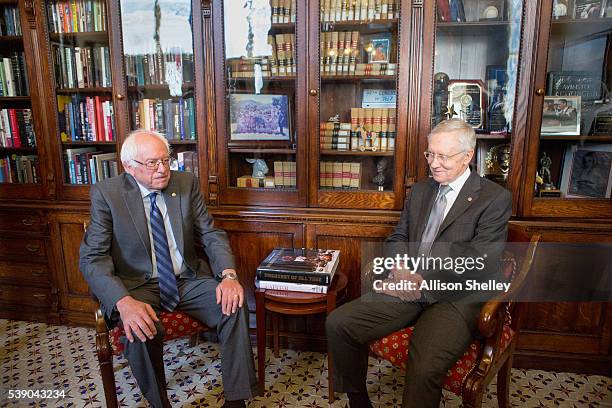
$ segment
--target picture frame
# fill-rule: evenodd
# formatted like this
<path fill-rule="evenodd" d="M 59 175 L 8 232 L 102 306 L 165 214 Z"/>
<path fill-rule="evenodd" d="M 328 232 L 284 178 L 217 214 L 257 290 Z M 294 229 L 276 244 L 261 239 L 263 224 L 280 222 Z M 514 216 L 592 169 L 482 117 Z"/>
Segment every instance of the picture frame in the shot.
<path fill-rule="evenodd" d="M 368 63 L 390 63 L 390 39 L 387 37 L 382 37 L 380 38 L 371 38 L 370 42 L 366 50 L 368 58 Z"/>
<path fill-rule="evenodd" d="M 475 129 L 485 129 L 485 111 L 486 107 L 485 96 L 485 86 L 483 82 L 479 80 L 450 80 L 448 88 L 448 118 L 459 117 Z"/>
<path fill-rule="evenodd" d="M 229 95 L 229 113 L 230 141 L 291 141 L 291 123 L 289 103 L 289 96 L 284 94 L 257 94 L 235 93 Z"/>
<path fill-rule="evenodd" d="M 501 133 L 508 132 L 509 125 L 506 116 L 506 106 L 508 79 L 508 71 L 506 66 L 502 65 L 488 65 L 486 68 L 487 102 L 487 129 L 493 133 Z"/>
<path fill-rule="evenodd" d="M 541 136 L 576 136 L 580 135 L 581 101 L 581 96 L 544 96 L 541 130 Z"/>
<path fill-rule="evenodd" d="M 500 21 L 504 20 L 504 6 L 505 0 L 478 0 L 477 13 L 477 21 Z"/>
<path fill-rule="evenodd" d="M 573 15 L 573 19 L 583 19 L 600 18 L 604 16 L 607 4 L 607 0 L 574 0 Z"/>
<path fill-rule="evenodd" d="M 599 198 L 603 199 L 611 197 L 612 187 L 612 144 L 588 144 L 581 146 L 577 145 L 568 146 L 566 150 L 561 182 L 561 190 L 566 198 Z"/>

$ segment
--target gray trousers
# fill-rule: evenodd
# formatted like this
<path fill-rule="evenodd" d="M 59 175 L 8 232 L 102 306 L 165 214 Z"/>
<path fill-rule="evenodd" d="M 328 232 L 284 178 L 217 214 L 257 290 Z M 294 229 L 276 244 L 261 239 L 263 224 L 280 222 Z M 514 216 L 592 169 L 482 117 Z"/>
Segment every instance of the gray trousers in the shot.
<path fill-rule="evenodd" d="M 250 398 L 258 394 L 257 383 L 248 329 L 248 310 L 246 304 L 235 313 L 228 316 L 222 314 L 220 305 L 216 304 L 216 289 L 218 282 L 210 276 L 202 279 L 176 279 L 181 300 L 176 309 L 184 312 L 194 317 L 210 327 L 216 327 L 221 349 L 221 369 L 226 400 L 240 400 Z M 164 332 L 160 322 L 156 323 L 157 333 L 154 339 L 142 342 L 135 336 L 132 344 L 123 336 L 121 340 L 125 347 L 124 355 L 126 357 L 142 393 L 153 407 L 170 407 L 167 397 L 162 345 Z M 155 279 L 131 291 L 130 295 L 140 301 L 150 304 L 158 315 L 160 311 L 159 285 Z"/>
<path fill-rule="evenodd" d="M 434 303 L 406 302 L 384 294 L 370 293 L 341 306 L 329 315 L 326 322 L 328 349 L 332 356 L 334 367 L 334 385 L 339 392 L 367 392 L 366 385 L 368 346 L 371 341 L 378 339 L 398 330 L 414 325 L 415 329 L 410 343 L 402 406 L 418 408 L 438 407 L 442 392 L 442 383 L 447 370 L 453 366 L 466 350 L 473 338 L 472 331 L 475 327 L 479 307 L 470 308 L 473 318 L 468 326 L 465 319 L 465 311 L 460 314 L 453 303 Z"/>

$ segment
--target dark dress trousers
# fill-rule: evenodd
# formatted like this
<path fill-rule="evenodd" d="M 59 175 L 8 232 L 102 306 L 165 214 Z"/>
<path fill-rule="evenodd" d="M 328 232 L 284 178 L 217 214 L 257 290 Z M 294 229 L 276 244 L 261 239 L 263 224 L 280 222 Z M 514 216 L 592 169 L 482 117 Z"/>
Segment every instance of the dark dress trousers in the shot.
<path fill-rule="evenodd" d="M 184 311 L 217 330 L 221 347 L 223 380 L 225 395 L 228 400 L 247 399 L 258 393 L 248 329 L 248 310 L 245 306 L 229 316 L 222 315 L 221 306 L 216 304 L 215 292 L 222 270 L 236 267 L 225 231 L 215 228 L 202 197 L 194 174 L 183 172 L 172 172 L 167 188 L 162 191 L 177 247 L 184 259 L 183 273 L 176 279 L 181 299 L 176 309 Z M 152 249 L 142 196 L 136 180 L 130 174 L 124 173 L 119 176 L 101 181 L 91 186 L 91 211 L 90 222 L 80 248 L 80 269 L 93 293 L 99 298 L 108 321 L 116 325 L 119 319 L 115 302 L 128 295 L 151 305 L 157 314 L 161 311 L 157 279 L 152 278 Z M 154 407 L 167 405 L 166 394 L 166 383 L 162 353 L 163 327 L 158 323 L 156 337 L 143 343 L 136 336 L 132 344 L 124 339 L 125 353 L 134 375 L 145 397 Z M 208 263 L 197 257 L 195 250 L 196 243 L 201 244 L 208 258 Z"/>
<path fill-rule="evenodd" d="M 431 293 L 431 300 L 414 302 L 404 301 L 385 294 L 370 292 L 358 299 L 343 305 L 329 315 L 326 325 L 329 347 L 335 365 L 334 380 L 336 389 L 342 392 L 366 392 L 368 343 L 403 328 L 414 325 L 415 329 L 410 345 L 402 406 L 419 408 L 438 407 L 442 391 L 442 382 L 445 374 L 465 351 L 476 333 L 476 322 L 482 303 L 482 294 L 475 298 L 467 292 L 451 293 Z M 511 194 L 500 186 L 479 176 L 473 169 L 440 227 L 431 250 L 431 256 L 477 256 L 487 251 L 490 261 L 480 273 L 493 277 L 498 269 L 497 260 L 507 236 L 507 224 L 511 214 Z M 439 187 L 432 178 L 414 185 L 398 224 L 386 241 L 395 245 L 405 244 L 408 249 L 420 241 Z M 439 278 L 446 281 L 474 278 L 485 279 L 473 271 L 459 277 L 451 270 L 435 270 L 422 272 L 426 280 Z"/>

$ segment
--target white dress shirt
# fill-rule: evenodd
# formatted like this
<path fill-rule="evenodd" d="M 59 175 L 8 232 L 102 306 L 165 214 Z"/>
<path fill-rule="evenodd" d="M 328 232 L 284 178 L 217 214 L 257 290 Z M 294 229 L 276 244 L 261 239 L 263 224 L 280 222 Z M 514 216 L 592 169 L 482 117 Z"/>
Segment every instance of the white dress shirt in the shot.
<path fill-rule="evenodd" d="M 168 214 L 163 194 L 159 191 L 155 190 L 150 190 L 137 182 L 140 189 L 147 221 L 149 233 L 149 239 L 151 244 L 152 264 L 153 265 L 152 278 L 158 278 L 155 250 L 150 221 L 151 202 L 150 199 L 149 194 L 153 192 L 157 192 L 156 200 L 156 204 L 162 215 L 166 232 L 173 268 L 175 275 L 180 275 L 183 269 L 183 257 L 178 248 L 176 242 Z"/>

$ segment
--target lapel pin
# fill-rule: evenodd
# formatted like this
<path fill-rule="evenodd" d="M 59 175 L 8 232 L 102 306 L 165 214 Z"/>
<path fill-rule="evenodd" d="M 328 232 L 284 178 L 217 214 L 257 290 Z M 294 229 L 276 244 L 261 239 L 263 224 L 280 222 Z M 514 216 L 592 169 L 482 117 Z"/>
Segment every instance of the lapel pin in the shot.
<path fill-rule="evenodd" d="M 174 192 L 172 193 L 171 194 L 172 197 L 176 197 L 176 193 Z M 471 198 L 470 199 L 471 201 Z"/>
<path fill-rule="evenodd" d="M 473 201 L 472 200 L 472 197 L 468 197 L 467 200 L 469 202 Z"/>

